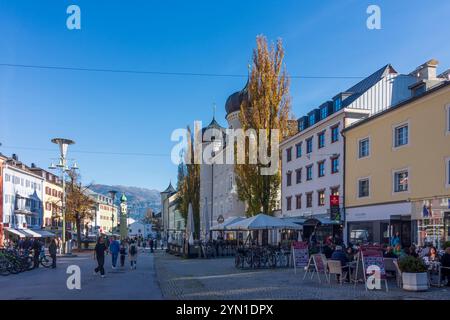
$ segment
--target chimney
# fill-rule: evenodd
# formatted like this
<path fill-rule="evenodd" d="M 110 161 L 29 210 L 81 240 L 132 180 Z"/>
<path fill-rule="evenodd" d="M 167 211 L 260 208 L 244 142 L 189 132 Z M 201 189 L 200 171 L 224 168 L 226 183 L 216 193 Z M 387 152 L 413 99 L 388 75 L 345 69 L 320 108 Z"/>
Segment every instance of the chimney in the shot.
<path fill-rule="evenodd" d="M 35 163 L 31 163 L 31 168 L 36 168 L 36 167 Z"/>
<path fill-rule="evenodd" d="M 439 63 L 436 59 L 431 59 L 418 67 L 410 74 L 414 76 L 415 76 L 418 82 L 422 81 L 423 80 L 436 80 L 437 78 L 436 74 L 437 76 L 436 70 Z"/>
<path fill-rule="evenodd" d="M 14 153 L 13 155 L 12 153 L 12 159 L 16 161 L 18 161 L 18 155 Z"/>

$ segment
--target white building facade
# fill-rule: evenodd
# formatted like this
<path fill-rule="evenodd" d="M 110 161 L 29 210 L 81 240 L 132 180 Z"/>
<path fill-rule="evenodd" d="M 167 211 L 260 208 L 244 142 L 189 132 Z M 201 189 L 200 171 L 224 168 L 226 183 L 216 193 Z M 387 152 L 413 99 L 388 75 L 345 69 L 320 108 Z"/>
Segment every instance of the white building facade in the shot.
<path fill-rule="evenodd" d="M 18 156 L 14 155 L 5 161 L 3 169 L 3 225 L 6 230 L 16 236 L 23 237 L 23 235 L 32 237 L 40 235 L 31 231 L 27 234 L 27 230 L 36 229 L 41 229 L 43 222 L 43 191 L 44 179 L 30 171 L 30 168 L 18 160 Z"/>
<path fill-rule="evenodd" d="M 281 196 L 282 204 L 281 217 L 294 217 L 308 221 L 313 220 L 312 227 L 316 227 L 318 222 L 324 226 L 328 224 L 327 237 L 336 234 L 342 237 L 342 223 L 346 213 L 342 210 L 344 203 L 343 179 L 344 143 L 341 131 L 353 123 L 370 115 L 381 111 L 402 100 L 406 99 L 409 95 L 408 86 L 414 81 L 413 77 L 399 74 L 395 71 L 391 65 L 387 65 L 347 90 L 336 95 L 332 101 L 327 101 L 298 120 L 298 133 L 282 142 L 280 146 L 282 154 L 282 181 Z M 330 217 L 330 195 L 338 196 L 340 209 L 336 220 L 332 221 Z M 313 229 L 307 231 L 304 225 L 304 236 L 308 237 Z"/>

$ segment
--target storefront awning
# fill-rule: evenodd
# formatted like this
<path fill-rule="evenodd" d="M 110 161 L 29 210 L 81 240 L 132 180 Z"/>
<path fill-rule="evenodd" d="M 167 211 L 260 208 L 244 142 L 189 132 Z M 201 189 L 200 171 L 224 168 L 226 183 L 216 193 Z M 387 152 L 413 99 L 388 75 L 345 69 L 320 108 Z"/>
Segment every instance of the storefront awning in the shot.
<path fill-rule="evenodd" d="M 41 235 L 41 237 L 46 238 L 52 238 L 56 236 L 55 234 L 46 230 L 32 230 L 35 232 Z"/>
<path fill-rule="evenodd" d="M 306 220 L 305 221 L 303 224 L 305 226 L 310 226 L 327 225 L 338 225 L 341 223 L 338 221 L 332 220 L 328 218 L 310 218 Z"/>
<path fill-rule="evenodd" d="M 42 235 L 30 229 L 20 229 L 21 232 L 25 233 L 25 234 L 27 237 L 40 238 L 41 236 Z"/>
<path fill-rule="evenodd" d="M 20 237 L 20 238 L 24 238 L 28 236 L 28 235 L 25 234 L 21 232 L 17 229 L 11 228 L 10 228 L 7 227 L 3 229 L 10 233 Z"/>

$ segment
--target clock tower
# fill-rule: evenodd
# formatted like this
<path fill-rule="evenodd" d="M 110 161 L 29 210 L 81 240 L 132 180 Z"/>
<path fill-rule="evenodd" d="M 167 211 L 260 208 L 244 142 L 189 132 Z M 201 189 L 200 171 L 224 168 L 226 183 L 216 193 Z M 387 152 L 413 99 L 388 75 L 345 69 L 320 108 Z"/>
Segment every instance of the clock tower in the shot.
<path fill-rule="evenodd" d="M 126 194 L 122 194 L 120 201 L 120 235 L 122 241 L 128 237 L 128 233 L 127 214 L 127 199 L 125 195 Z"/>

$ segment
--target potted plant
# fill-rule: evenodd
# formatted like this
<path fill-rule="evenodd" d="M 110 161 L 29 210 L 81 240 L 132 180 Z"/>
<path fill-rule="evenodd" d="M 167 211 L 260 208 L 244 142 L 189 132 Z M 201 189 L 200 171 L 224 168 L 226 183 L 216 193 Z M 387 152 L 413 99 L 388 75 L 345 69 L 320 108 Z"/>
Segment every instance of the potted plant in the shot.
<path fill-rule="evenodd" d="M 410 291 L 424 291 L 428 290 L 428 280 L 427 267 L 421 258 L 416 258 L 412 256 L 407 256 L 399 259 L 399 267 L 402 272 L 403 289 Z"/>

